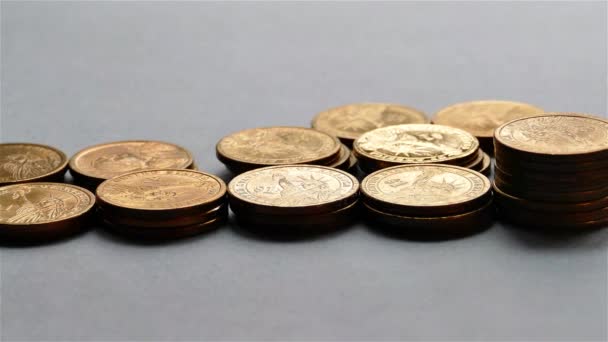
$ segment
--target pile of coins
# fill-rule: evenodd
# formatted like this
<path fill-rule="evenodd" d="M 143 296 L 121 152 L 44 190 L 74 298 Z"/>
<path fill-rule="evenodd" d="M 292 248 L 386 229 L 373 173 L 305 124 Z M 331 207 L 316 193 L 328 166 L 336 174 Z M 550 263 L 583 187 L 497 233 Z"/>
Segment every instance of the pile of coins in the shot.
<path fill-rule="evenodd" d="M 493 219 L 493 213 L 491 185 L 487 177 L 473 170 L 456 166 L 437 164 L 423 164 L 419 165 L 405 165 L 387 168 L 372 173 L 363 180 L 361 186 L 361 200 L 371 219 L 381 224 L 392 233 L 410 237 L 423 238 L 443 238 L 467 235 L 488 227 Z"/>
<path fill-rule="evenodd" d="M 239 222 L 249 226 L 273 232 L 318 231 L 336 228 L 350 223 L 356 216 L 355 214 L 359 190 L 359 183 L 355 177 L 344 171 L 328 167 L 309 165 L 288 165 L 262 168 L 246 172 L 237 176 L 229 183 L 228 188 L 230 207 Z"/>
<path fill-rule="evenodd" d="M 359 167 L 364 173 L 368 174 L 384 168 L 400 165 L 428 163 L 447 164 L 465 167 L 484 173 L 490 172 L 491 158 L 480 149 L 478 140 L 471 134 L 463 130 L 447 126 L 428 124 L 406 124 L 379 128 L 363 134 L 354 141 L 353 151 L 358 161 Z"/>
<path fill-rule="evenodd" d="M 493 185 L 496 197 L 496 203 L 502 218 L 517 224 L 555 229 L 577 227 L 596 227 L 608 224 L 608 152 L 608 122 L 595 117 L 564 113 L 550 113 L 544 115 L 514 120 L 498 128 L 495 133 L 495 179 Z"/>
<path fill-rule="evenodd" d="M 264 128 L 257 128 L 240 131 L 229 135 L 221 139 L 216 146 L 216 156 L 228 169 L 237 174 L 261 167 L 296 164 L 309 164 L 327 166 L 344 170 L 349 170 L 353 168 L 356 162 L 349 149 L 336 138 L 322 132 L 312 129 L 300 127 L 268 127 Z"/>
<path fill-rule="evenodd" d="M 198 234 L 216 227 L 227 219 L 226 184 L 216 176 L 192 170 L 166 169 L 157 169 L 132 172 L 117 176 L 105 181 L 97 188 L 98 214 L 105 225 L 112 230 L 129 238 L 146 239 L 173 239 Z"/>

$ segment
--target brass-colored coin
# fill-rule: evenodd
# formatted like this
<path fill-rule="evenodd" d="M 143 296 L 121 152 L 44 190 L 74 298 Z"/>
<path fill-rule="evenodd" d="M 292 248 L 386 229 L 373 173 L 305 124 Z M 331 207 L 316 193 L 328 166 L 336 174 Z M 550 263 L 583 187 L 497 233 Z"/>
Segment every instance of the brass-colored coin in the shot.
<path fill-rule="evenodd" d="M 227 221 L 225 216 L 218 216 L 207 221 L 187 226 L 172 227 L 164 229 L 144 229 L 141 227 L 135 226 L 121 225 L 108 220 L 103 221 L 104 226 L 111 231 L 131 240 L 152 241 L 170 240 L 189 237 L 211 231 L 217 228 Z"/>
<path fill-rule="evenodd" d="M 491 185 L 488 178 L 479 173 L 465 168 L 447 165 L 433 164 L 423 164 L 421 165 L 405 165 L 384 169 L 371 174 L 362 181 L 361 192 L 364 202 L 373 207 L 388 213 L 399 215 L 420 217 L 429 216 L 443 216 L 459 214 L 477 209 L 488 202 L 491 198 Z"/>
<path fill-rule="evenodd" d="M 505 172 L 498 164 L 495 168 L 496 176 L 506 182 L 514 184 L 531 189 L 539 189 L 541 192 L 544 189 L 554 190 L 559 189 L 564 189 L 567 191 L 580 191 L 597 189 L 603 186 L 608 186 L 608 174 L 585 173 L 566 175 L 555 174 L 548 172 L 543 173 L 523 172 L 517 169 L 513 169 L 514 173 Z"/>
<path fill-rule="evenodd" d="M 0 185 L 5 185 L 37 181 L 54 180 L 61 181 L 66 170 L 68 162 L 66 155 L 62 152 L 52 147 L 38 144 L 22 143 L 4 143 L 0 145 Z"/>
<path fill-rule="evenodd" d="M 234 133 L 221 139 L 216 146 L 217 158 L 229 167 L 234 166 L 243 170 L 248 170 L 266 166 L 290 164 L 311 164 L 324 165 L 335 160 L 340 153 L 341 145 L 337 139 L 322 132 L 310 128 L 294 127 L 268 127 L 250 129 Z"/>
<path fill-rule="evenodd" d="M 340 154 L 338 159 L 334 162 L 327 166 L 331 167 L 346 171 L 348 170 L 350 163 L 350 159 L 351 153 L 347 146 L 343 144 L 341 144 Z"/>
<path fill-rule="evenodd" d="M 356 201 L 360 184 L 355 177 L 343 171 L 327 167 L 311 165 L 288 165 L 282 166 L 268 167 L 247 172 L 235 177 L 228 185 L 229 198 L 231 209 L 236 212 L 244 212 L 268 215 L 301 215 L 326 213 L 341 209 Z"/>
<path fill-rule="evenodd" d="M 312 121 L 312 127 L 316 129 L 337 137 L 346 143 L 350 143 L 364 133 L 382 127 L 402 124 L 421 123 L 428 123 L 429 121 L 425 114 L 418 110 L 401 105 L 378 103 L 364 103 L 360 104 L 353 104 L 329 109 L 318 114 Z"/>
<path fill-rule="evenodd" d="M 95 203 L 95 196 L 90 192 L 79 187 L 67 184 L 38 182 L 5 186 L 0 188 L 0 236 L 16 238 L 49 238 L 63 236 L 80 230 Z"/>
<path fill-rule="evenodd" d="M 103 181 L 119 175 L 134 171 L 152 169 L 186 169 L 192 167 L 193 159 L 190 152 L 179 146 L 169 143 L 157 141 L 142 141 L 122 141 L 97 145 L 86 148 L 75 154 L 70 160 L 70 170 L 76 181 L 81 180 L 86 183 L 97 184 Z"/>
<path fill-rule="evenodd" d="M 475 157 L 471 162 L 461 166 L 463 167 L 471 169 L 477 171 L 480 169 L 483 163 L 484 157 L 485 154 L 483 150 L 479 149 L 478 150 Z"/>
<path fill-rule="evenodd" d="M 593 117 L 564 113 L 548 113 L 544 115 L 513 120 L 499 127 L 495 132 L 495 143 L 496 153 L 504 150 L 525 158 L 530 158 L 556 160 L 588 160 L 592 162 L 599 156 L 608 156 L 608 121 Z"/>
<path fill-rule="evenodd" d="M 156 212 L 164 217 L 170 213 L 186 215 L 186 212 L 198 212 L 218 206 L 225 199 L 226 185 L 221 179 L 213 175 L 193 170 L 173 169 L 157 169 L 153 170 L 136 171 L 118 176 L 104 182 L 97 188 L 97 197 L 101 206 L 117 212 L 121 212 L 130 215 L 141 213 L 152 215 Z"/>
<path fill-rule="evenodd" d="M 492 138 L 495 129 L 505 123 L 518 118 L 533 116 L 542 114 L 545 110 L 529 104 L 509 101 L 487 100 L 481 101 L 474 101 L 455 104 L 442 109 L 434 115 L 433 122 L 437 124 L 459 128 L 471 133 L 478 138 Z"/>
<path fill-rule="evenodd" d="M 484 154 L 484 158 L 482 162 L 482 165 L 479 171 L 481 173 L 484 175 L 489 177 L 491 174 L 491 159 L 489 155 L 485 153 Z"/>
<path fill-rule="evenodd" d="M 526 226 L 541 227 L 545 229 L 591 228 L 595 228 L 608 226 L 608 209 L 601 209 L 589 215 L 576 215 L 566 214 L 558 215 L 552 212 L 546 212 L 523 209 L 519 207 L 506 206 L 504 202 L 497 203 L 496 205 L 501 218 L 519 225 Z"/>
<path fill-rule="evenodd" d="M 479 145 L 478 140 L 469 133 L 459 129 L 440 125 L 422 124 L 408 124 L 381 128 L 365 133 L 355 141 L 353 150 L 362 165 L 362 169 L 381 168 L 403 164 L 440 163 L 459 165 L 465 164 L 477 156 Z M 371 168 L 369 164 L 376 165 Z"/>
<path fill-rule="evenodd" d="M 494 180 L 496 186 L 512 196 L 535 201 L 540 201 L 558 203 L 586 202 L 598 200 L 608 196 L 608 186 L 603 186 L 594 190 L 580 191 L 576 191 L 560 189 L 551 189 L 547 188 L 543 189 L 533 189 L 513 183 L 506 182 L 501 178 L 495 174 Z"/>
<path fill-rule="evenodd" d="M 110 212 L 102 207 L 98 207 L 98 216 L 105 220 L 118 225 L 136 227 L 156 229 L 172 229 L 176 227 L 181 227 L 194 225 L 209 221 L 221 216 L 227 216 L 228 210 L 228 203 L 224 203 L 209 210 L 196 213 L 189 215 L 181 215 L 177 217 L 171 217 L 163 219 L 145 217 L 129 216 L 123 214 Z"/>

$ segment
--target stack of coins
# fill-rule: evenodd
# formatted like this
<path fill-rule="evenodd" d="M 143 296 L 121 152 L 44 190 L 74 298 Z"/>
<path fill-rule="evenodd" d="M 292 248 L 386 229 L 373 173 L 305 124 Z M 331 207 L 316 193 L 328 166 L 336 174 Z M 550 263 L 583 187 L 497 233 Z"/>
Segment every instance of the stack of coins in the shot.
<path fill-rule="evenodd" d="M 492 154 L 494 149 L 493 142 L 494 130 L 501 125 L 512 120 L 520 118 L 543 114 L 544 110 L 538 107 L 529 104 L 509 101 L 484 100 L 482 101 L 474 101 L 455 104 L 445 108 L 436 113 L 433 119 L 434 123 L 462 129 L 474 135 L 479 140 L 481 148 L 486 152 Z"/>
<path fill-rule="evenodd" d="M 178 169 L 157 169 L 132 172 L 118 176 L 104 182 L 97 188 L 98 216 L 109 229 L 130 238 L 141 239 L 171 239 L 189 236 L 209 230 L 224 222 L 227 216 L 226 184 L 218 177 L 198 171 Z"/>
<path fill-rule="evenodd" d="M 354 153 L 360 168 L 364 173 L 370 173 L 388 167 L 406 164 L 437 163 L 461 166 L 485 173 L 490 171 L 490 157 L 480 149 L 478 140 L 471 134 L 463 130 L 447 126 L 427 124 L 406 124 L 379 128 L 361 135 L 354 143 Z"/>
<path fill-rule="evenodd" d="M 594 227 L 608 224 L 608 126 L 608 122 L 599 118 L 568 113 L 549 113 L 545 115 L 514 120 L 499 127 L 495 133 L 495 154 L 496 158 L 494 187 L 497 206 L 503 218 L 517 224 L 555 229 L 578 227 Z"/>
<path fill-rule="evenodd" d="M 356 178 L 346 172 L 328 167 L 309 165 L 289 165 L 262 168 L 246 172 L 235 177 L 228 185 L 230 208 L 235 214 L 239 222 L 250 227 L 264 228 L 268 231 L 281 231 L 285 233 L 308 231 L 315 232 L 338 227 L 349 223 L 354 219 L 359 189 L 359 183 Z"/>
<path fill-rule="evenodd" d="M 216 146 L 216 152 L 217 158 L 236 174 L 262 167 L 295 164 L 309 164 L 327 166 L 347 170 L 351 169 L 356 161 L 352 156 L 348 148 L 334 137 L 314 129 L 298 127 L 267 127 L 265 128 L 257 128 L 240 131 L 227 136 L 221 139 Z"/>
<path fill-rule="evenodd" d="M 400 235 L 419 238 L 442 238 L 466 235 L 487 228 L 493 220 L 493 213 L 491 185 L 487 177 L 470 169 L 449 165 L 431 164 L 397 166 L 380 170 L 369 175 L 361 183 L 361 200 L 371 219 L 382 224 L 388 225 L 387 230 Z"/>
<path fill-rule="evenodd" d="M 35 183 L 19 184 L 0 187 L 0 240 L 4 242 L 38 242 L 67 236 L 81 231 L 85 226 L 95 203 L 95 196 L 90 192 L 82 188 L 68 184 L 37 182 Z"/>
<path fill-rule="evenodd" d="M 329 109 L 320 113 L 313 119 L 312 124 L 313 128 L 339 138 L 342 142 L 348 146 L 352 146 L 354 140 L 364 133 L 382 127 L 402 124 L 421 123 L 428 123 L 429 121 L 425 114 L 418 110 L 408 107 L 396 104 L 374 103 L 362 103 L 360 104 L 352 104 Z"/>
<path fill-rule="evenodd" d="M 68 160 L 64 153 L 53 147 L 38 144 L 24 143 L 4 143 L 0 145 L 0 185 L 6 185 L 30 182 L 41 182 L 45 181 L 60 182 L 64 181 L 64 175 L 67 169 Z"/>
<path fill-rule="evenodd" d="M 182 147 L 169 143 L 158 141 L 134 140 L 107 143 L 88 147 L 75 154 L 69 161 L 70 173 L 74 179 L 75 183 L 89 189 L 93 190 L 102 182 L 116 176 L 137 170 L 156 169 L 194 169 L 194 163 L 191 153 Z"/>

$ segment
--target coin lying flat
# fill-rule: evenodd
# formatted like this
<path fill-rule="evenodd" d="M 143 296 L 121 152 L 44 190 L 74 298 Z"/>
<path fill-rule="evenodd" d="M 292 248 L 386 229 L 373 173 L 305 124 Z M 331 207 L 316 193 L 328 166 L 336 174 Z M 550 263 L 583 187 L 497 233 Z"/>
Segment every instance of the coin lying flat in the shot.
<path fill-rule="evenodd" d="M 355 177 L 343 171 L 327 167 L 311 165 L 289 165 L 283 166 L 268 167 L 247 172 L 237 176 L 229 183 L 228 188 L 231 209 L 236 213 L 253 213 L 269 215 L 303 215 L 327 213 L 341 209 L 356 201 L 359 189 L 359 183 Z"/>
<path fill-rule="evenodd" d="M 491 199 L 491 185 L 489 180 L 480 173 L 465 168 L 447 165 L 423 164 L 421 165 L 404 165 L 383 169 L 371 174 L 364 179 L 361 185 L 361 193 L 366 203 L 385 212 L 400 215 L 421 217 L 422 216 L 443 216 L 463 213 L 477 209 Z"/>
<path fill-rule="evenodd" d="M 194 162 L 190 152 L 179 146 L 169 143 L 158 141 L 142 141 L 120 141 L 92 146 L 82 150 L 74 155 L 70 160 L 70 171 L 76 180 L 97 185 L 103 181 L 122 174 L 138 170 L 153 169 L 183 169 L 190 168 Z"/>
<path fill-rule="evenodd" d="M 219 216 L 206 221 L 186 226 L 176 226 L 169 229 L 144 229 L 140 226 L 134 226 L 122 225 L 105 219 L 102 221 L 105 227 L 111 231 L 129 239 L 141 241 L 152 241 L 169 240 L 189 237 L 210 231 L 216 229 L 226 221 L 226 215 L 223 216 Z"/>
<path fill-rule="evenodd" d="M 66 155 L 62 152 L 52 147 L 38 144 L 22 143 L 4 143 L 0 145 L 0 185 L 5 185 L 36 181 L 55 180 L 60 181 L 65 173 L 68 162 Z"/>
<path fill-rule="evenodd" d="M 318 114 L 312 121 L 312 127 L 316 129 L 337 137 L 346 143 L 350 143 L 364 133 L 380 127 L 403 124 L 420 123 L 428 123 L 429 121 L 424 113 L 415 109 L 400 105 L 379 103 L 361 103 L 332 108 Z"/>
<path fill-rule="evenodd" d="M 95 203 L 95 196 L 90 192 L 79 187 L 67 184 L 39 182 L 35 183 L 19 184 L 0 187 L 0 236 L 12 238 L 37 240 L 62 236 L 79 231 Z"/>
<path fill-rule="evenodd" d="M 486 100 L 474 101 L 455 104 L 445 108 L 436 113 L 433 122 L 437 124 L 460 128 L 470 133 L 479 138 L 492 138 L 495 129 L 505 123 L 515 119 L 543 114 L 544 110 L 538 107 L 529 104 L 509 101 Z"/>
<path fill-rule="evenodd" d="M 106 210 L 102 207 L 98 208 L 98 216 L 115 225 L 134 227 L 140 227 L 141 232 L 143 227 L 147 230 L 151 228 L 166 229 L 172 230 L 178 227 L 192 226 L 203 222 L 207 222 L 218 217 L 227 216 L 227 211 L 228 207 L 227 203 L 223 203 L 218 206 L 205 211 L 197 212 L 191 215 L 180 215 L 176 217 L 169 217 L 161 220 L 153 216 L 148 218 L 146 215 L 123 215 Z"/>

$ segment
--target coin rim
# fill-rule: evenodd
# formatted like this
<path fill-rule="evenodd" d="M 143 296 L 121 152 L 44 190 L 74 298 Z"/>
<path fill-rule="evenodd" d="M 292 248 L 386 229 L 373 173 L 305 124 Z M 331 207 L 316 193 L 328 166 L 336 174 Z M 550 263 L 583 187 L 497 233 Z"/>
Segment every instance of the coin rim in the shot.
<path fill-rule="evenodd" d="M 24 179 L 5 182 L 0 180 L 0 186 L 4 186 L 13 185 L 31 182 L 35 182 L 59 176 L 67 171 L 69 161 L 67 156 L 64 152 L 53 146 L 35 143 L 6 142 L 8 143 L 0 143 L 0 147 L 3 146 L 14 146 L 18 145 L 25 146 L 33 146 L 47 149 L 52 151 L 56 153 L 60 156 L 61 162 L 60 166 L 42 175 Z M 48 183 L 53 183 L 51 182 L 45 182 Z"/>

